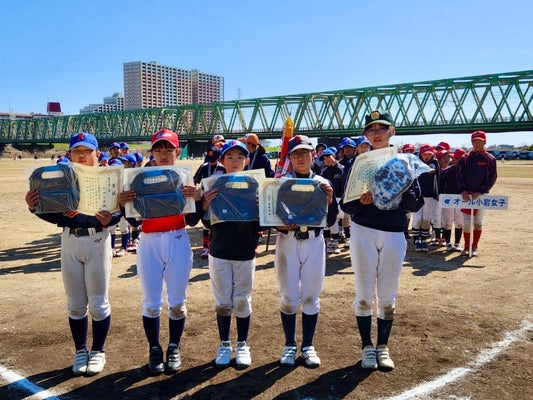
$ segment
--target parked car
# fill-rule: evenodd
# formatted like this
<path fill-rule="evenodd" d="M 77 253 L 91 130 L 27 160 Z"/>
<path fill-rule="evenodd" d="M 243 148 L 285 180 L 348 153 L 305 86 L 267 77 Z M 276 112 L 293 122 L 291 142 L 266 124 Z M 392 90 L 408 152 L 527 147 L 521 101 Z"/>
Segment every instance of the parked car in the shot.
<path fill-rule="evenodd" d="M 522 150 L 518 152 L 518 158 L 524 160 L 532 160 L 533 158 L 533 151 Z"/>
<path fill-rule="evenodd" d="M 518 159 L 518 151 L 505 151 L 505 159 L 508 160 Z"/>

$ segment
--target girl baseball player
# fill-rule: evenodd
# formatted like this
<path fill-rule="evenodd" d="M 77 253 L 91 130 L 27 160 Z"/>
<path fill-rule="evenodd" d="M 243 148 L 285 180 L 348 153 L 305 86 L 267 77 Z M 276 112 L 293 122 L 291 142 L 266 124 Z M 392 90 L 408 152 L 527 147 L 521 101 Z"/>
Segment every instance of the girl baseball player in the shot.
<path fill-rule="evenodd" d="M 209 271 L 215 302 L 215 309 L 220 342 L 215 361 L 216 366 L 221 367 L 229 366 L 232 354 L 232 349 L 230 335 L 231 315 L 235 313 L 237 329 L 237 341 L 235 350 L 237 368 L 245 368 L 251 365 L 251 358 L 250 351 L 247 341 L 250 323 L 250 316 L 252 312 L 251 299 L 255 266 L 255 250 L 258 239 L 258 233 L 261 229 L 258 221 L 244 221 L 220 222 L 211 226 L 209 220 L 203 219 L 204 224 L 210 231 L 209 264 Z M 244 143 L 235 140 L 224 143 L 222 148 L 221 161 L 228 173 L 243 171 L 247 165 L 249 153 Z M 218 196 L 217 188 L 205 192 L 203 196 L 203 210 L 207 210 L 212 201 Z"/>
<path fill-rule="evenodd" d="M 341 208 L 351 216 L 351 227 L 352 231 L 350 249 L 352 267 L 354 271 L 356 296 L 354 304 L 357 323 L 362 342 L 362 367 L 374 370 L 378 368 L 389 371 L 395 367 L 389 355 L 388 342 L 391 331 L 395 310 L 395 301 L 407 245 L 404 235 L 404 230 L 406 223 L 406 211 L 416 211 L 420 205 L 421 195 L 414 192 L 415 184 L 402 195 L 402 201 L 399 208 L 392 210 L 381 210 L 373 204 L 373 196 L 371 191 L 362 194 L 360 199 L 345 204 L 341 202 Z M 374 111 L 365 117 L 365 135 L 370 141 L 374 150 L 389 147 L 390 139 L 396 132 L 389 112 Z M 377 289 L 377 347 L 374 347 L 371 333 L 374 298 Z"/>
<path fill-rule="evenodd" d="M 478 199 L 483 194 L 488 193 L 497 180 L 497 169 L 495 157 L 486 151 L 485 147 L 486 141 L 486 133 L 483 131 L 474 131 L 471 136 L 472 150 L 461 159 L 458 166 L 457 182 L 463 199 L 465 201 Z M 464 230 L 465 248 L 461 254 L 464 256 L 477 256 L 477 250 L 482 231 L 482 227 L 484 212 L 482 209 L 474 210 L 472 217 L 470 208 L 463 210 L 464 216 Z M 473 233 L 470 232 L 471 218 L 473 218 Z M 472 254 L 469 254 L 470 242 L 472 238 Z"/>
<path fill-rule="evenodd" d="M 442 208 L 442 215 L 443 233 L 446 244 L 446 250 L 451 251 L 463 251 L 462 247 L 460 245 L 463 227 L 463 215 L 459 208 Z M 452 157 L 452 165 L 441 171 L 441 178 L 439 184 L 439 193 L 452 194 L 460 194 L 460 190 L 457 183 L 457 168 L 459 161 L 466 152 L 461 148 L 455 150 Z M 455 241 L 453 246 L 451 240 L 451 229 L 455 224 Z"/>
<path fill-rule="evenodd" d="M 69 316 L 69 324 L 76 351 L 72 370 L 75 375 L 94 375 L 102 371 L 106 361 L 104 346 L 109 329 L 111 312 L 108 297 L 108 290 L 112 259 L 110 234 L 107 226 L 116 224 L 121 217 L 120 213 L 111 214 L 109 211 L 101 210 L 93 216 L 75 212 L 36 214 L 41 219 L 56 224 L 64 230 L 61 236 L 61 271 L 67 299 L 67 308 Z M 69 153 L 72 162 L 88 166 L 98 166 L 98 141 L 92 134 L 82 132 L 72 135 L 70 140 Z M 37 190 L 29 190 L 26 195 L 25 200 L 31 212 L 35 213 L 40 194 Z M 87 347 L 88 309 L 92 318 L 93 341 L 90 354 Z"/>
<path fill-rule="evenodd" d="M 142 220 L 140 224 L 142 232 L 137 249 L 137 267 L 143 295 L 142 304 L 143 326 L 149 345 L 149 358 L 148 369 L 151 374 L 159 374 L 164 372 L 163 353 L 159 338 L 160 326 L 160 317 L 163 301 L 163 283 L 166 283 L 169 319 L 169 344 L 167 349 L 166 368 L 167 372 L 176 372 L 181 369 L 182 364 L 179 349 L 187 312 L 186 305 L 186 291 L 192 266 L 193 255 L 185 224 L 195 226 L 201 217 L 201 213 L 178 215 Z M 151 139 L 153 155 L 158 166 L 174 165 L 181 152 L 178 137 L 175 132 L 165 129 L 153 134 Z M 198 202 L 201 198 L 199 190 L 193 186 L 184 186 L 182 192 L 184 196 L 193 198 Z M 129 190 L 120 194 L 120 203 L 122 207 L 137 197 L 135 191 Z M 136 219 L 128 218 L 131 225 L 140 223 Z M 197 203 L 197 210 L 202 208 Z"/>
<path fill-rule="evenodd" d="M 295 364 L 297 351 L 296 332 L 296 315 L 300 303 L 302 312 L 302 332 L 301 355 L 308 367 L 312 368 L 320 366 L 320 360 L 313 345 L 313 341 L 317 323 L 320 304 L 319 296 L 321 292 L 325 273 L 326 249 L 322 228 L 311 228 L 289 225 L 277 227 L 278 233 L 276 241 L 275 264 L 275 269 L 279 285 L 280 297 L 281 320 L 285 336 L 285 344 L 280 361 L 281 365 L 291 366 Z M 288 152 L 293 170 L 288 176 L 295 178 L 312 178 L 316 175 L 312 172 L 313 154 L 314 148 L 309 138 L 303 135 L 297 135 L 288 142 Z M 327 194 L 328 204 L 332 205 L 333 197 L 333 189 L 330 184 L 324 183 L 320 187 Z"/>
<path fill-rule="evenodd" d="M 434 214 L 435 207 L 438 207 L 438 197 L 439 167 L 437 160 L 434 157 L 435 153 L 432 145 L 426 144 L 420 147 L 419 154 L 420 159 L 433 169 L 429 172 L 421 174 L 418 179 L 424 198 L 424 206 L 417 212 L 412 214 L 412 227 L 414 238 L 415 252 L 428 252 L 429 250 L 427 241 L 430 235 L 431 220 Z"/>

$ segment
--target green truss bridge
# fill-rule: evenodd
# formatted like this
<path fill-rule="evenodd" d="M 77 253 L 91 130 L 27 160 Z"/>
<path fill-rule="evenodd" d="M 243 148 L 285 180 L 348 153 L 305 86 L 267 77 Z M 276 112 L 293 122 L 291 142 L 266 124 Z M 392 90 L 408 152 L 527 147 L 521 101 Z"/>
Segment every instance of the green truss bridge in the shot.
<path fill-rule="evenodd" d="M 476 76 L 312 93 L 159 108 L 69 116 L 36 118 L 27 120 L 0 120 L 0 143 L 48 143 L 67 142 L 71 134 L 80 131 L 93 132 L 102 142 L 148 140 L 153 132 L 163 128 L 173 129 L 183 140 L 202 141 L 218 133 L 228 137 L 238 137 L 247 132 L 255 132 L 262 138 L 279 138 L 286 118 L 290 115 L 295 124 L 295 132 L 317 137 L 359 135 L 364 122 L 364 116 L 374 109 L 388 109 L 396 122 L 397 134 L 467 133 L 480 129 L 490 132 L 519 131 L 533 131 L 533 115 L 531 110 L 533 99 L 533 70 Z"/>

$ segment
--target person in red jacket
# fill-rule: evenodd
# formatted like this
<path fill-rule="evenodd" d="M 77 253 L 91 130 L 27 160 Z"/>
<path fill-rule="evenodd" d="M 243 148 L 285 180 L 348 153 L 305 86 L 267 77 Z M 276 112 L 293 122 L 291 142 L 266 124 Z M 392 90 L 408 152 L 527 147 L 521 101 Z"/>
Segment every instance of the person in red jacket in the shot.
<path fill-rule="evenodd" d="M 486 138 L 486 133 L 483 131 L 474 131 L 471 136 L 471 141 L 473 149 L 461 159 L 458 166 L 457 183 L 464 201 L 472 200 L 476 200 L 484 194 L 488 193 L 496 181 L 497 177 L 497 169 L 495 157 L 490 154 L 485 150 Z M 465 244 L 463 252 L 461 254 L 465 256 L 476 256 L 482 228 L 484 210 L 481 209 L 475 210 L 471 216 L 471 209 L 464 209 L 464 236 Z M 473 217 L 473 225 L 472 254 L 469 254 L 471 235 L 470 229 L 472 217 Z"/>

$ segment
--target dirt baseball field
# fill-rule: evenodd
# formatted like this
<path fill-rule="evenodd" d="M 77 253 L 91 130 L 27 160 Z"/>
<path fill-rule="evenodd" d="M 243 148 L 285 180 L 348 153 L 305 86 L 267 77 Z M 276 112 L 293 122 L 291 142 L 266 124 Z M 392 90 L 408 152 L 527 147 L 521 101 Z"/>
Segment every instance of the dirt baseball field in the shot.
<path fill-rule="evenodd" d="M 110 299 L 112 310 L 111 329 L 106 346 L 107 362 L 104 372 L 93 377 L 74 377 L 71 371 L 74 349 L 68 325 L 65 296 L 60 273 L 60 229 L 30 214 L 23 199 L 28 186 L 24 168 L 48 164 L 49 160 L 24 159 L 16 163 L 11 159 L 1 159 L 0 168 L 0 400 L 49 398 L 70 399 L 374 399 L 533 399 L 533 260 L 533 211 L 531 189 L 533 182 L 533 161 L 517 161 L 498 164 L 499 178 L 491 194 L 510 196 L 508 211 L 487 211 L 478 256 L 470 259 L 439 249 L 426 253 L 415 253 L 410 242 L 400 283 L 396 317 L 389 345 L 396 368 L 391 372 L 368 372 L 360 367 L 360 339 L 356 328 L 353 308 L 354 278 L 347 249 L 328 259 L 315 345 L 323 364 L 318 369 L 308 369 L 300 363 L 294 368 L 280 367 L 279 358 L 284 342 L 279 313 L 279 294 L 274 269 L 275 232 L 271 236 L 267 252 L 265 243 L 259 246 L 253 296 L 253 310 L 249 341 L 253 362 L 250 368 L 241 371 L 235 368 L 217 369 L 213 361 L 219 344 L 212 295 L 206 261 L 201 259 L 201 225 L 189 229 L 195 258 L 188 291 L 188 317 L 181 345 L 183 370 L 175 375 L 150 376 L 147 371 L 148 347 L 142 327 L 140 285 L 136 271 L 135 254 L 113 259 Z M 168 343 L 166 309 L 162 316 L 162 346 Z"/>

